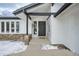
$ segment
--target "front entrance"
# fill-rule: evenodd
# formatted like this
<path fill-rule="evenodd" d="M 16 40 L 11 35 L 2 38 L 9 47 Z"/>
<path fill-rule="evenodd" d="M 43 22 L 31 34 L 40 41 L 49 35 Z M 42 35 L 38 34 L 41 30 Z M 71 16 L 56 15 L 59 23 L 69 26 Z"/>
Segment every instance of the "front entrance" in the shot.
<path fill-rule="evenodd" d="M 33 29 L 33 36 L 35 37 L 42 36 L 46 36 L 46 21 L 33 21 L 33 27 L 32 25 Z"/>
<path fill-rule="evenodd" d="M 45 36 L 46 34 L 46 22 L 44 21 L 39 21 L 38 24 L 38 36 Z"/>

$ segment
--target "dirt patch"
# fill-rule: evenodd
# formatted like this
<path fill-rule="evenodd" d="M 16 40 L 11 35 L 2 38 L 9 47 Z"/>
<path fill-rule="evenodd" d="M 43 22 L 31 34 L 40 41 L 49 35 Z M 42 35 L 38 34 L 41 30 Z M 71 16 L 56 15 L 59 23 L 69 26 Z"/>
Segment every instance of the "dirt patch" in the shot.
<path fill-rule="evenodd" d="M 51 45 L 59 47 L 57 48 L 59 49 L 65 49 L 71 51 L 69 48 L 62 44 L 51 44 Z"/>

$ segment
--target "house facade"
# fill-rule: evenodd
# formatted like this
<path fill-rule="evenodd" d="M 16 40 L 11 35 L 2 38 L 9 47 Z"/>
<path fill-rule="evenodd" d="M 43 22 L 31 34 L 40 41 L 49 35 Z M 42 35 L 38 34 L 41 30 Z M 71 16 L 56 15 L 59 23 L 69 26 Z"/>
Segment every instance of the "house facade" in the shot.
<path fill-rule="evenodd" d="M 48 19 L 48 18 L 50 14 L 51 9 L 51 5 L 53 4 L 47 4 L 38 3 L 34 4 L 31 4 L 27 6 L 25 6 L 13 12 L 16 16 L 20 18 L 24 23 L 21 24 L 24 24 L 24 28 L 21 30 L 25 31 L 24 34 L 29 35 L 27 34 L 32 34 L 32 37 L 47 36 L 48 34 L 48 24 L 47 26 L 48 22 L 47 23 Z"/>
<path fill-rule="evenodd" d="M 51 38 L 49 39 L 51 39 L 51 43 L 54 44 L 61 44 L 61 43 L 65 45 L 66 46 L 71 49 L 71 51 L 75 52 L 79 54 L 79 45 L 78 47 L 79 43 L 79 29 L 78 31 L 79 27 L 79 15 L 78 17 L 79 13 L 79 5 L 77 2 L 76 4 L 75 3 L 71 4 L 67 7 L 65 4 L 63 8 L 63 5 L 58 12 L 56 13 L 58 13 L 57 16 L 53 16 L 52 14 L 50 21 L 51 30 L 50 34 Z M 63 12 L 60 12 L 61 11 Z"/>
<path fill-rule="evenodd" d="M 0 34 L 17 34 L 21 33 L 20 30 L 20 25 L 19 27 L 20 23 L 20 18 L 16 17 L 0 17 Z"/>
<path fill-rule="evenodd" d="M 31 4 L 23 7 L 14 11 L 13 14 L 14 14 L 18 17 L 8 18 L 3 17 L 2 20 L 0 17 L 0 26 L 1 24 L 0 29 L 1 27 L 0 32 L 0 34 L 23 34 L 27 35 L 32 34 L 32 37 L 36 37 L 43 36 L 48 38 L 51 44 L 63 44 L 69 48 L 74 52 L 79 53 L 79 45 L 78 47 L 79 41 L 79 15 L 78 17 L 79 13 L 79 4 L 71 3 L 49 3 L 45 4 L 41 3 L 37 3 L 35 4 Z"/>

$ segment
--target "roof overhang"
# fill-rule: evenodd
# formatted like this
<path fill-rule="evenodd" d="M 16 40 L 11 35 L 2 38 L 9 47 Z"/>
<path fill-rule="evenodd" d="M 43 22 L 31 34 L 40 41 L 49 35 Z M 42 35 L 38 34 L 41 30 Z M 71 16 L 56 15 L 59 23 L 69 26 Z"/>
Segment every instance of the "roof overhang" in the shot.
<path fill-rule="evenodd" d="M 54 15 L 55 18 L 57 16 L 61 13 L 73 3 L 66 3 L 60 4 L 62 3 L 58 4 L 58 7 L 60 7 L 56 9 L 58 9 L 56 12 L 27 12 L 27 10 L 31 9 L 38 6 L 44 4 L 42 3 L 35 3 L 28 5 L 16 10 L 17 11 L 15 11 L 12 13 L 16 15 L 22 12 L 24 12 L 24 13 L 29 15 L 32 16 L 30 15 L 35 16 L 45 16 Z M 51 3 L 52 5 L 51 6 L 53 7 L 58 3 Z"/>
<path fill-rule="evenodd" d="M 30 4 L 21 8 L 14 11 L 13 14 L 15 14 L 15 15 L 20 13 L 24 10 L 30 9 L 38 6 L 44 3 L 32 3 L 34 4 Z"/>
<path fill-rule="evenodd" d="M 56 17 L 61 13 L 73 3 L 65 3 L 54 15 L 54 17 Z"/>
<path fill-rule="evenodd" d="M 35 12 L 37 13 L 32 12 L 31 13 L 27 13 L 31 16 L 45 16 L 54 15 L 56 13 L 49 13 L 37 12 L 39 13 Z"/>
<path fill-rule="evenodd" d="M 0 17 L 0 19 L 16 19 L 20 20 L 20 18 L 16 17 L 2 17 L 4 16 Z"/>

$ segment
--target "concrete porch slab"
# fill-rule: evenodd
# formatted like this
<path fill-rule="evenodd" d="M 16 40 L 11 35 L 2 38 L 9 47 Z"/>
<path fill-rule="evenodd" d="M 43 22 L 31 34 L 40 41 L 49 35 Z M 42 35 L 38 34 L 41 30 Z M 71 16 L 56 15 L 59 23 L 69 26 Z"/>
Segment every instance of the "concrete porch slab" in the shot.
<path fill-rule="evenodd" d="M 75 54 L 74 53 L 70 51 L 65 49 L 61 49 L 55 50 L 56 49 L 50 50 L 41 50 L 42 44 L 48 44 L 49 43 L 47 39 L 32 39 L 30 42 L 28 47 L 27 50 L 19 53 L 8 55 L 11 56 L 74 56 Z"/>

